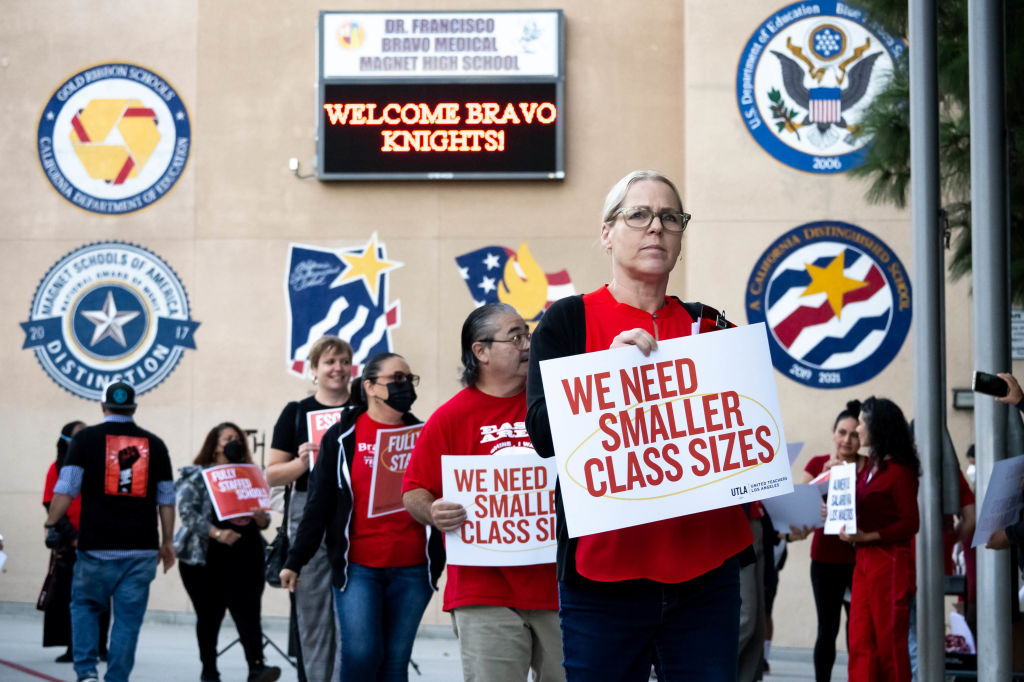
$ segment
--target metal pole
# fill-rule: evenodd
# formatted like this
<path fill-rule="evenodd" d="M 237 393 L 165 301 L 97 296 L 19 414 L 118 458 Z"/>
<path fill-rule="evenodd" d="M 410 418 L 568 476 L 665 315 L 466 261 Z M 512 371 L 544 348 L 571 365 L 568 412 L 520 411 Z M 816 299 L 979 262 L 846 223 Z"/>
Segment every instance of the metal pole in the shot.
<path fill-rule="evenodd" d="M 1009 338 L 1008 258 L 1009 243 L 1006 223 L 1003 36 L 1002 0 L 970 0 L 968 5 L 969 71 L 971 158 L 973 325 L 973 353 L 976 370 L 1004 371 L 1010 367 Z M 978 547 L 978 672 L 980 682 L 1003 682 L 1012 676 L 1009 554 Z M 982 506 L 994 462 L 1006 457 L 1007 406 L 979 395 L 975 403 L 975 419 L 978 507 Z"/>
<path fill-rule="evenodd" d="M 942 373 L 940 289 L 943 285 L 943 260 L 939 225 L 938 98 L 936 67 L 936 21 L 934 0 L 909 0 L 908 12 L 910 86 L 911 198 L 913 233 L 914 275 L 913 289 L 914 335 L 915 439 L 922 462 L 923 473 L 919 492 L 920 528 L 916 549 L 917 575 L 917 629 L 919 680 L 942 680 L 944 668 L 943 573 L 942 558 L 942 432 L 943 416 Z"/>

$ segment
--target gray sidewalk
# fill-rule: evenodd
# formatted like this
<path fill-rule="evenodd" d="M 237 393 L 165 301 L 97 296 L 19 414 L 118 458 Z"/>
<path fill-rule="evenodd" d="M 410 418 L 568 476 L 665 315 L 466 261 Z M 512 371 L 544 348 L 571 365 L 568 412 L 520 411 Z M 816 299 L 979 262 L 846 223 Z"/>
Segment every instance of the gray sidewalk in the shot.
<path fill-rule="evenodd" d="M 158 682 L 199 680 L 200 671 L 194 628 L 194 617 L 187 613 L 149 611 L 142 629 L 132 678 L 133 682 Z M 74 681 L 76 677 L 70 664 L 58 664 L 53 661 L 63 650 L 59 648 L 42 648 L 42 615 L 29 604 L 0 602 L 0 680 L 7 682 L 31 682 L 41 680 Z M 420 675 L 410 670 L 410 682 L 457 682 L 462 679 L 458 647 L 450 628 L 443 626 L 422 626 L 414 646 L 413 659 L 420 669 Z M 811 650 L 773 647 L 770 661 L 771 671 L 766 680 L 814 680 Z M 247 669 L 240 646 L 236 644 L 220 656 L 219 667 L 223 682 L 245 682 Z M 264 618 L 264 632 L 283 649 L 287 642 L 286 620 L 279 618 Z M 269 644 L 265 650 L 268 665 L 277 665 L 283 668 L 282 680 L 291 681 L 297 679 L 294 670 Z M 224 647 L 234 639 L 235 633 L 230 617 L 226 617 L 221 633 L 220 646 Z M 840 652 L 833 673 L 833 682 L 845 680 L 846 655 Z"/>

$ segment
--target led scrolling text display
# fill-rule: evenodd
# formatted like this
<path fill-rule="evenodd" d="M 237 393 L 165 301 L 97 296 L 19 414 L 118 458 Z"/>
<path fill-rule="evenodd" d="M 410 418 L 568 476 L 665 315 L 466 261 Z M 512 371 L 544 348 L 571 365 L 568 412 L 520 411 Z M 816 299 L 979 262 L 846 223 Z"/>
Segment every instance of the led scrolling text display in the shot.
<path fill-rule="evenodd" d="M 329 173 L 376 172 L 490 172 L 549 173 L 556 170 L 556 152 L 560 113 L 555 83 L 375 84 L 328 84 L 322 111 L 325 149 L 324 170 Z"/>

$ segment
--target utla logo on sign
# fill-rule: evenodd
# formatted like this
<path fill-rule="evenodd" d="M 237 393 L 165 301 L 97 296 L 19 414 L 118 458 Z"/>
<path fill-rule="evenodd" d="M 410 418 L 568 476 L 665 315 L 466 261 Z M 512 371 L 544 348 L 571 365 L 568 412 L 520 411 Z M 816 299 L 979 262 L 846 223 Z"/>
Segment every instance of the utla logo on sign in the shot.
<path fill-rule="evenodd" d="M 541 370 L 568 530 L 571 537 L 617 529 L 786 494 L 793 489 L 772 366 L 763 324 L 659 342 L 659 349 L 646 358 L 634 346 L 544 361 Z"/>
<path fill-rule="evenodd" d="M 557 471 L 554 461 L 541 459 L 531 448 L 512 447 L 503 449 L 499 455 L 459 456 L 442 456 L 442 482 L 445 500 L 463 505 L 467 512 L 467 520 L 459 530 L 445 534 L 448 564 L 472 566 L 513 566 L 551 563 L 555 562 L 556 530 L 555 484 Z"/>
<path fill-rule="evenodd" d="M 269 508 L 269 487 L 256 464 L 228 464 L 213 467 L 203 470 L 203 479 L 210 494 L 216 516 L 220 520 L 251 515 L 256 510 Z"/>

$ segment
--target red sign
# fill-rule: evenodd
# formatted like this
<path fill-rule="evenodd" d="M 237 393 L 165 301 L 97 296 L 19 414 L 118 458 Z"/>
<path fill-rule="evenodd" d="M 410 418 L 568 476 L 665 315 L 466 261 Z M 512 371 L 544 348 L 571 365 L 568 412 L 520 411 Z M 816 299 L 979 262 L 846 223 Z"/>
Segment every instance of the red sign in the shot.
<path fill-rule="evenodd" d="M 309 463 L 310 470 L 313 469 L 319 451 L 319 447 L 323 437 L 328 429 L 339 420 L 344 407 L 336 407 L 307 413 L 307 430 L 309 441 L 316 445 L 316 449 L 310 454 Z"/>
<path fill-rule="evenodd" d="M 105 494 L 135 497 L 145 497 L 147 493 L 149 466 L 149 443 L 146 437 L 118 435 L 106 435 L 106 449 L 104 489 Z"/>
<path fill-rule="evenodd" d="M 203 471 L 203 478 L 211 497 L 216 515 L 219 520 L 251 515 L 257 509 L 269 509 L 269 487 L 256 464 L 227 464 L 208 468 Z"/>
<path fill-rule="evenodd" d="M 397 429 L 382 429 L 377 432 L 376 454 L 372 474 L 368 512 L 368 517 L 380 516 L 405 510 L 402 501 L 402 480 L 417 438 L 422 428 L 421 424 Z"/>

